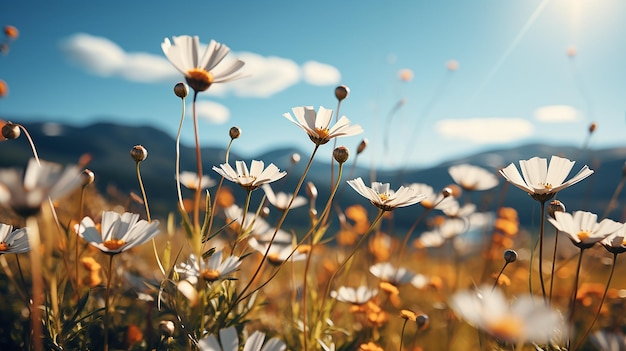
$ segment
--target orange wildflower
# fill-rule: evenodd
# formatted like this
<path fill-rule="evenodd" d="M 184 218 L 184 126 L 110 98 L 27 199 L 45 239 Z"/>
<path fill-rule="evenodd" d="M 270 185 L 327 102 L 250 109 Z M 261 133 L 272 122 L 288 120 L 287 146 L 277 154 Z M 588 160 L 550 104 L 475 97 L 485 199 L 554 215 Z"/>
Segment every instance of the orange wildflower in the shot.
<path fill-rule="evenodd" d="M 19 36 L 19 32 L 17 28 L 11 25 L 6 25 L 4 28 L 4 34 L 10 39 L 15 39 Z"/>

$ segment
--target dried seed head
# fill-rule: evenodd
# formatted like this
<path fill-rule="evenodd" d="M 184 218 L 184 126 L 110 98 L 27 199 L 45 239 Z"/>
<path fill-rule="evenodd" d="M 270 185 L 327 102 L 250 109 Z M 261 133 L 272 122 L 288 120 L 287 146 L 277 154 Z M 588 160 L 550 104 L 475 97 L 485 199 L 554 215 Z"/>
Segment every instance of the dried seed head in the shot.
<path fill-rule="evenodd" d="M 147 158 L 148 154 L 148 152 L 146 148 L 145 148 L 141 145 L 136 145 L 131 149 L 130 154 L 134 161 L 138 163 L 143 161 Z"/>
<path fill-rule="evenodd" d="M 548 206 L 548 214 L 550 217 L 555 218 L 555 212 L 565 212 L 566 210 L 565 206 L 561 201 L 557 200 L 552 200 Z"/>
<path fill-rule="evenodd" d="M 347 147 L 343 146 L 338 146 L 340 147 L 335 148 L 333 152 L 333 156 L 336 161 L 341 164 L 345 163 L 348 160 L 349 156 L 349 151 Z"/>
<path fill-rule="evenodd" d="M 291 162 L 292 164 L 296 164 L 296 163 L 300 162 L 301 158 L 301 156 L 297 153 L 293 153 L 291 156 Z"/>
<path fill-rule="evenodd" d="M 231 127 L 229 131 L 229 135 L 231 139 L 236 139 L 240 137 L 241 133 L 241 129 L 239 127 L 233 126 L 235 127 Z"/>
<path fill-rule="evenodd" d="M 161 321 L 159 324 L 159 330 L 162 335 L 167 338 L 171 337 L 174 333 L 175 329 L 175 324 L 171 321 Z"/>
<path fill-rule="evenodd" d="M 82 185 L 85 186 L 86 186 L 93 183 L 95 179 L 95 175 L 92 171 L 88 169 L 84 169 L 81 173 Z"/>
<path fill-rule="evenodd" d="M 517 259 L 518 255 L 516 251 L 510 249 L 506 249 L 503 256 L 507 264 L 515 262 Z"/>
<path fill-rule="evenodd" d="M 182 82 L 180 82 L 175 85 L 174 90 L 175 95 L 180 98 L 183 99 L 187 97 L 189 92 L 188 86 L 184 83 Z"/>
<path fill-rule="evenodd" d="M 366 149 L 368 142 L 368 140 L 367 139 L 363 139 L 358 146 L 357 151 L 357 155 L 361 153 Z"/>
<path fill-rule="evenodd" d="M 20 126 L 9 121 L 2 126 L 2 136 L 6 139 L 10 140 L 17 139 L 21 134 Z"/>
<path fill-rule="evenodd" d="M 451 191 L 451 194 L 453 197 L 458 199 L 462 195 L 462 191 L 461 187 L 455 184 L 451 184 L 446 187 L 447 188 Z"/>
<path fill-rule="evenodd" d="M 453 195 L 453 190 L 449 187 L 444 187 L 441 192 L 441 194 L 445 197 L 443 198 Z"/>
<path fill-rule="evenodd" d="M 341 101 L 345 99 L 349 95 L 350 91 L 350 90 L 347 86 L 343 85 L 339 85 L 341 86 L 336 87 L 335 91 L 335 95 L 338 100 Z"/>

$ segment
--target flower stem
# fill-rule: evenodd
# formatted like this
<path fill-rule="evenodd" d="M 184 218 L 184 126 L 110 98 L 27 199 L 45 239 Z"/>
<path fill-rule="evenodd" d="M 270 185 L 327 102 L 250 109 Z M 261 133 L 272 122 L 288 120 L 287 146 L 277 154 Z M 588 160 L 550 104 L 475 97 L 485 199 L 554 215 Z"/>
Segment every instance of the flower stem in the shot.
<path fill-rule="evenodd" d="M 545 201 L 541 201 L 540 212 L 540 224 L 539 259 L 539 276 L 543 299 L 547 304 L 547 297 L 543 275 L 543 259 L 544 233 L 545 219 L 544 215 L 545 207 Z"/>
<path fill-rule="evenodd" d="M 577 350 L 588 336 L 597 320 L 602 309 L 602 306 L 606 298 L 616 266 L 617 253 L 613 253 L 613 260 L 611 270 L 604 290 L 603 295 L 599 304 L 597 312 L 596 312 L 592 321 L 588 328 L 582 337 L 578 342 L 574 348 L 572 348 L 573 351 Z"/>
<path fill-rule="evenodd" d="M 182 98 L 182 114 L 177 133 L 176 140 L 176 151 L 175 172 L 177 188 L 177 192 L 180 210 L 184 210 L 184 205 L 182 195 L 180 179 L 180 140 L 181 132 L 183 124 L 185 117 L 185 100 L 186 99 Z"/>
<path fill-rule="evenodd" d="M 103 320 L 104 326 L 104 351 L 108 351 L 109 345 L 109 340 L 108 336 L 109 332 L 108 327 L 109 329 L 109 309 L 110 289 L 112 277 L 112 264 L 114 255 L 110 255 L 109 260 L 107 276 L 107 283 L 105 293 L 105 309 L 104 322 Z"/>
<path fill-rule="evenodd" d="M 583 255 L 585 248 L 581 247 L 578 261 L 574 284 L 573 287 L 572 297 L 569 314 L 569 318 L 568 318 L 570 325 L 573 322 L 576 305 L 577 296 L 579 279 Z M 571 339 L 568 339 L 567 346 L 568 351 L 571 342 Z"/>
<path fill-rule="evenodd" d="M 200 221 L 199 217 L 201 193 L 202 190 L 200 184 L 201 180 L 203 176 L 202 165 L 201 151 L 199 141 L 199 134 L 198 121 L 196 109 L 196 104 L 198 92 L 194 90 L 194 94 L 192 108 L 194 130 L 195 146 L 196 160 L 198 181 L 198 185 L 195 190 L 193 213 L 193 218 L 194 228 L 196 232 L 195 236 L 196 235 L 200 236 Z"/>
<path fill-rule="evenodd" d="M 32 289 L 32 304 L 30 310 L 31 325 L 33 338 L 34 351 L 43 351 L 43 334 L 41 316 L 41 307 L 43 304 L 44 284 L 42 266 L 41 250 L 40 249 L 41 243 L 37 220 L 33 215 L 27 218 L 26 223 L 29 230 L 28 232 L 30 249 Z"/>
<path fill-rule="evenodd" d="M 558 237 L 558 231 L 559 230 L 555 229 L 555 238 L 553 255 L 552 260 L 551 274 L 550 278 L 549 299 L 549 305 L 551 305 L 552 304 L 553 288 L 555 269 L 557 256 Z"/>
<path fill-rule="evenodd" d="M 143 183 L 140 171 L 140 162 L 136 162 L 136 172 L 138 179 L 139 184 L 143 199 L 147 217 L 148 222 L 151 222 L 151 216 L 147 199 L 147 197 Z"/>

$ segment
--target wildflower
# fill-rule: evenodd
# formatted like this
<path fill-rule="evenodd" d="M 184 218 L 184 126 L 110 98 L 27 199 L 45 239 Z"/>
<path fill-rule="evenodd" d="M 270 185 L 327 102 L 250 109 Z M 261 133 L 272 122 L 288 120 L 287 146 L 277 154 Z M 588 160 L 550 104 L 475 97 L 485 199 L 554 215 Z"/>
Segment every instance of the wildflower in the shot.
<path fill-rule="evenodd" d="M 27 232 L 27 228 L 22 228 L 14 230 L 12 226 L 0 222 L 0 255 L 4 254 L 13 253 L 13 254 L 24 253 L 30 251 L 30 247 Z"/>
<path fill-rule="evenodd" d="M 429 185 L 422 183 L 413 183 L 408 186 L 412 188 L 418 193 L 421 193 L 425 195 L 425 199 L 420 202 L 420 205 L 426 209 L 437 209 L 442 210 L 447 208 L 455 204 L 455 201 L 453 197 L 447 196 L 442 192 L 435 192 L 433 188 Z"/>
<path fill-rule="evenodd" d="M 548 165 L 546 158 L 534 157 L 528 160 L 519 160 L 522 176 L 513 163 L 504 168 L 499 171 L 502 176 L 509 182 L 520 189 L 527 192 L 534 199 L 540 201 L 546 201 L 554 197 L 558 191 L 575 184 L 584 179 L 593 173 L 586 165 L 573 177 L 569 180 L 564 182 L 571 170 L 575 162 L 568 159 L 556 156 L 552 156 Z"/>
<path fill-rule="evenodd" d="M 141 331 L 138 326 L 132 324 L 127 327 L 126 343 L 129 347 L 130 346 L 134 345 L 140 342 L 144 339 L 143 333 Z"/>
<path fill-rule="evenodd" d="M 244 62 L 238 59 L 224 60 L 231 50 L 225 45 L 212 40 L 201 55 L 199 39 L 197 36 L 182 35 L 173 37 L 173 45 L 167 37 L 161 45 L 161 47 L 165 55 L 175 68 L 179 70 L 185 77 L 187 84 L 197 92 L 204 91 L 208 89 L 213 83 L 220 83 L 230 81 L 241 77 L 237 72 L 244 66 Z"/>
<path fill-rule="evenodd" d="M 7 83 L 4 80 L 0 79 L 0 98 L 7 96 L 8 92 L 8 87 Z"/>
<path fill-rule="evenodd" d="M 248 231 L 254 235 L 259 235 L 266 232 L 270 229 L 270 225 L 266 221 L 255 214 L 256 213 L 248 212 L 243 220 L 243 211 L 240 207 L 234 204 L 223 210 L 225 211 L 223 212 L 230 221 L 234 221 L 231 225 L 232 230 L 240 231 L 242 224 L 242 220 L 246 223 L 243 223 L 244 231 Z"/>
<path fill-rule="evenodd" d="M 189 189 L 195 190 L 198 185 L 198 175 L 194 172 L 184 171 L 180 173 L 180 183 Z M 203 189 L 210 188 L 216 184 L 215 180 L 211 179 L 208 175 L 203 175 L 203 176 L 200 182 L 200 188 Z"/>
<path fill-rule="evenodd" d="M 462 291 L 455 294 L 450 303 L 451 307 L 459 317 L 475 327 L 503 341 L 512 343 L 521 342 L 534 342 L 541 343 L 546 342 L 558 333 L 564 332 L 565 325 L 559 313 L 549 308 L 542 302 L 536 299 L 537 303 L 533 302 L 533 297 L 529 295 L 518 296 L 516 300 L 510 306 L 501 290 L 483 286 L 477 291 Z"/>
<path fill-rule="evenodd" d="M 283 211 L 287 210 L 290 202 L 293 197 L 293 194 L 289 194 L 282 192 L 274 193 L 274 192 L 269 184 L 263 184 L 262 187 L 266 195 L 268 201 L 275 207 L 279 210 Z M 307 203 L 307 199 L 302 196 L 296 196 L 293 200 L 290 207 L 292 209 L 303 206 Z"/>
<path fill-rule="evenodd" d="M 457 184 L 467 191 L 478 191 L 491 189 L 498 185 L 498 179 L 494 174 L 480 167 L 467 164 L 462 164 L 453 166 L 448 169 L 450 175 Z"/>
<path fill-rule="evenodd" d="M 356 305 L 362 305 L 366 303 L 378 294 L 378 289 L 371 289 L 366 286 L 359 286 L 358 288 L 346 287 L 342 286 L 336 291 L 331 291 L 331 297 L 336 299 L 339 301 L 349 303 Z"/>
<path fill-rule="evenodd" d="M 383 263 L 378 263 L 370 267 L 369 271 L 375 276 L 384 282 L 388 282 L 394 285 L 399 285 L 409 283 L 413 278 L 415 274 L 402 267 L 394 267 L 391 263 L 385 262 Z"/>
<path fill-rule="evenodd" d="M 614 254 L 618 254 L 626 252 L 626 244 L 625 240 L 626 232 L 626 225 L 624 225 L 621 230 L 617 231 L 603 239 L 600 244 L 609 252 Z"/>
<path fill-rule="evenodd" d="M 438 231 L 434 230 L 432 231 L 428 231 L 424 232 L 413 242 L 413 246 L 419 249 L 426 248 L 441 247 L 445 243 L 446 239 Z"/>
<path fill-rule="evenodd" d="M 335 125 L 329 128 L 333 112 L 332 110 L 320 107 L 317 114 L 312 106 L 302 106 L 292 108 L 295 119 L 288 113 L 284 113 L 283 116 L 297 125 L 305 131 L 313 143 L 317 145 L 321 145 L 325 144 L 333 138 L 345 136 L 350 136 L 362 133 L 363 131 L 361 125 L 350 125 L 350 121 L 347 117 L 343 116 L 337 121 Z"/>
<path fill-rule="evenodd" d="M 239 340 L 236 329 L 233 326 L 219 331 L 219 340 L 213 335 L 209 335 L 199 341 L 198 345 L 199 351 L 235 351 L 239 350 Z M 282 351 L 286 350 L 286 346 L 283 342 L 276 338 L 269 339 L 263 346 L 266 334 L 255 330 L 248 338 L 243 348 L 246 351 Z"/>
<path fill-rule="evenodd" d="M 454 218 L 466 218 L 475 212 L 476 208 L 476 205 L 472 203 L 467 203 L 462 206 L 457 202 L 455 200 L 451 205 L 446 208 L 442 210 L 447 217 Z"/>
<path fill-rule="evenodd" d="M 400 313 L 400 317 L 406 320 L 410 320 L 414 322 L 415 322 L 417 318 L 417 314 L 414 312 L 410 310 L 402 309 Z"/>
<path fill-rule="evenodd" d="M 211 255 L 208 259 L 203 260 L 202 259 L 199 266 L 196 256 L 191 254 L 187 262 L 184 262 L 174 269 L 176 272 L 183 275 L 193 284 L 196 285 L 199 277 L 210 283 L 222 280 L 227 279 L 229 275 L 237 270 L 241 263 L 239 256 L 229 256 L 222 260 L 223 254 L 221 250 Z"/>
<path fill-rule="evenodd" d="M 610 331 L 606 329 L 599 329 L 593 333 L 590 337 L 591 342 L 598 350 L 607 351 L 619 351 L 626 350 L 626 336 L 622 332 L 618 331 Z"/>
<path fill-rule="evenodd" d="M 3 30 L 4 34 L 10 39 L 16 39 L 19 35 L 19 30 L 14 26 L 10 25 L 6 25 Z"/>
<path fill-rule="evenodd" d="M 385 183 L 373 182 L 371 188 L 366 186 L 360 177 L 356 179 L 347 181 L 350 186 L 360 194 L 370 200 L 372 204 L 384 211 L 392 211 L 399 207 L 409 206 L 420 202 L 425 199 L 425 195 L 417 193 L 413 188 L 401 186 L 397 191 L 390 190 L 390 183 Z"/>
<path fill-rule="evenodd" d="M 90 217 L 86 217 L 81 221 L 79 229 L 79 235 L 93 246 L 101 250 L 103 253 L 113 255 L 128 250 L 145 242 L 152 238 L 159 232 L 158 221 L 147 222 L 146 220 L 139 220 L 139 215 L 126 212 L 121 215 L 112 211 L 104 211 L 102 215 L 101 232 Z"/>
<path fill-rule="evenodd" d="M 81 263 L 85 269 L 87 269 L 89 274 L 83 278 L 82 282 L 85 285 L 93 288 L 101 284 L 102 280 L 101 275 L 100 277 L 101 265 L 92 257 L 86 257 L 80 259 Z"/>
<path fill-rule="evenodd" d="M 272 264 L 280 264 L 285 261 L 289 259 L 293 262 L 304 260 L 306 258 L 306 254 L 294 249 L 291 242 L 287 243 L 278 242 L 274 241 L 270 247 L 269 242 L 263 243 L 259 242 L 256 238 L 253 237 L 248 240 L 248 245 L 253 249 L 260 253 L 265 254 L 269 248 L 269 252 L 267 256 L 268 261 Z"/>
<path fill-rule="evenodd" d="M 221 164 L 219 168 L 214 166 L 213 169 L 223 177 L 233 182 L 238 184 L 245 189 L 249 191 L 253 190 L 264 184 L 273 182 L 285 176 L 287 172 L 281 171 L 272 163 L 265 168 L 263 161 L 253 160 L 249 171 L 244 161 L 236 161 L 236 171 L 228 164 Z"/>
<path fill-rule="evenodd" d="M 39 165 L 35 159 L 30 159 L 23 178 L 21 171 L 13 169 L 0 170 L 0 203 L 8 204 L 14 211 L 23 216 L 28 216 L 38 212 L 43 202 L 49 198 L 53 200 L 64 196 L 81 186 L 82 182 L 79 168 L 75 166 L 68 166 L 64 169 L 60 164 L 50 162 L 40 161 Z"/>
<path fill-rule="evenodd" d="M 597 242 L 616 232 L 622 228 L 624 224 L 608 219 L 604 219 L 599 223 L 597 223 L 597 215 L 593 213 L 584 211 L 575 211 L 573 215 L 566 212 L 556 212 L 554 219 L 550 217 L 548 219 L 559 231 L 567 235 L 573 243 L 575 245 L 582 249 L 591 247 Z"/>

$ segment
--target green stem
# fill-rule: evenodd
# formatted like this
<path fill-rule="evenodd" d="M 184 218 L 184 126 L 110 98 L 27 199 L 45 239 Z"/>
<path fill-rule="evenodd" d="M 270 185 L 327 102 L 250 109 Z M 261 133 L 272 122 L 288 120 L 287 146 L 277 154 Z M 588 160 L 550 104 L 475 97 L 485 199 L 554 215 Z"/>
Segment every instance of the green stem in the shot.
<path fill-rule="evenodd" d="M 539 256 L 539 276 L 543 299 L 547 304 L 547 297 L 544 280 L 543 275 L 543 257 L 544 237 L 544 233 L 545 219 L 544 215 L 545 207 L 545 201 L 541 201 L 540 212 L 540 221 Z"/>
<path fill-rule="evenodd" d="M 146 194 L 141 175 L 140 170 L 140 162 L 136 162 L 136 172 L 138 179 L 139 184 L 143 199 L 147 217 L 148 222 L 151 222 L 151 217 L 148 203 L 147 198 L 147 194 Z"/>
<path fill-rule="evenodd" d="M 552 304 L 553 288 L 555 269 L 557 256 L 558 237 L 558 229 L 555 229 L 555 238 L 553 255 L 552 260 L 551 274 L 550 278 L 549 299 L 549 305 L 551 305 Z"/>
<path fill-rule="evenodd" d="M 196 104 L 198 92 L 194 90 L 194 94 L 192 107 L 193 121 L 194 131 L 196 160 L 198 181 L 198 185 L 195 190 L 194 200 L 193 215 L 194 230 L 196 236 L 200 236 L 200 221 L 199 217 L 201 193 L 202 190 L 200 186 L 200 183 L 203 176 L 202 164 L 201 151 L 199 141 L 199 134 L 198 121 L 196 109 Z"/>
<path fill-rule="evenodd" d="M 177 188 L 177 192 L 180 210 L 182 211 L 184 210 L 184 206 L 181 188 L 180 177 L 180 140 L 182 128 L 185 117 L 185 100 L 186 99 L 182 98 L 182 114 L 177 133 L 176 140 L 176 151 L 175 172 Z"/>

